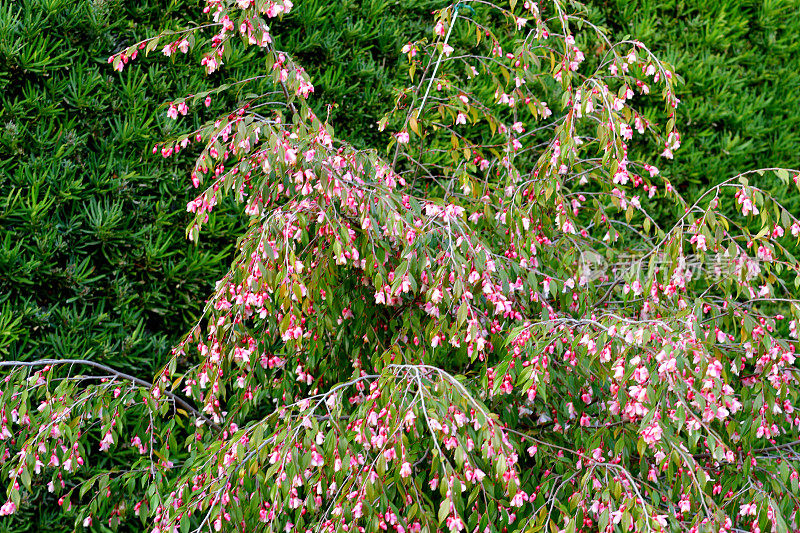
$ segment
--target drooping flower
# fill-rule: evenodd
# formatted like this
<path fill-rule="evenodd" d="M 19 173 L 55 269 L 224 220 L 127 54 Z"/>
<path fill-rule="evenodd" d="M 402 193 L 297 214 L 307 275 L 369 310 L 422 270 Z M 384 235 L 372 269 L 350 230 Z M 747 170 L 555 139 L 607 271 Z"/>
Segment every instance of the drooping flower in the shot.
<path fill-rule="evenodd" d="M 103 438 L 100 442 L 100 446 L 99 447 L 100 451 L 107 451 L 114 442 L 113 436 L 110 430 L 106 432 Z"/>

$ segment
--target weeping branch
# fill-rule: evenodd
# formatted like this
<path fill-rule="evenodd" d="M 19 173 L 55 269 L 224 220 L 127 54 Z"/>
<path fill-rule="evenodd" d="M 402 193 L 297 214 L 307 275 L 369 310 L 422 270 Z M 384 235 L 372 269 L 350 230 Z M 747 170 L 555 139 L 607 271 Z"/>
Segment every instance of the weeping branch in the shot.
<path fill-rule="evenodd" d="M 112 377 L 128 381 L 145 388 L 152 389 L 154 384 L 126 373 L 122 372 L 103 364 L 93 361 L 82 359 L 41 359 L 33 361 L 0 361 L 0 367 L 31 367 L 54 365 L 81 365 L 91 367 L 102 370 L 109 373 Z M 220 427 L 200 411 L 179 396 L 169 391 L 162 391 L 165 395 L 186 411 L 201 419 L 215 429 L 219 431 Z"/>

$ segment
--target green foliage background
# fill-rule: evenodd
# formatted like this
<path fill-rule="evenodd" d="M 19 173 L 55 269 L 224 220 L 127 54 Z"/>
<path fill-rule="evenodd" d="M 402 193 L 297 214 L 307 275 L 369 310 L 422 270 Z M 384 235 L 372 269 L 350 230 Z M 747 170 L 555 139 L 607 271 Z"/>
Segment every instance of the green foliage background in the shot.
<path fill-rule="evenodd" d="M 195 112 L 175 123 L 165 118 L 164 102 L 204 87 L 258 73 L 261 62 L 248 56 L 236 59 L 220 74 L 207 78 L 193 59 L 141 58 L 118 75 L 105 62 L 109 54 L 167 27 L 177 27 L 202 18 L 198 5 L 180 0 L 0 0 L 0 358 L 17 359 L 48 357 L 94 359 L 146 378 L 161 364 L 168 350 L 199 316 L 205 297 L 225 270 L 239 230 L 235 206 L 219 205 L 199 247 L 184 240 L 185 203 L 193 197 L 188 175 L 192 151 L 167 160 L 151 154 L 152 144 L 209 116 L 209 111 Z M 678 119 L 684 142 L 674 161 L 659 166 L 688 199 L 699 189 L 744 170 L 765 166 L 800 166 L 800 21 L 800 0 L 710 0 L 701 3 L 670 0 L 591 0 L 591 19 L 611 29 L 613 40 L 633 35 L 675 66 L 684 80 Z M 377 131 L 376 123 L 391 103 L 394 90 L 407 84 L 407 64 L 398 51 L 406 41 L 431 31 L 430 12 L 446 5 L 432 0 L 377 0 L 332 2 L 305 0 L 281 23 L 276 48 L 293 52 L 313 77 L 320 114 L 329 112 L 321 103 L 337 103 L 330 111 L 338 135 L 360 147 L 384 147 L 389 137 Z M 13 519 L 0 520 L 1 531 L 71 530 L 74 526 L 42 488 Z M 101 457 L 81 475 L 127 460 L 125 450 Z M 800 199 L 788 191 L 776 191 L 788 207 L 800 212 Z M 235 102 L 235 94 L 214 103 L 210 112 Z"/>
<path fill-rule="evenodd" d="M 679 0 L 594 0 L 590 4 L 596 21 L 610 28 L 617 39 L 629 37 L 643 41 L 662 59 L 671 63 L 685 82 L 679 91 L 680 104 L 676 125 L 682 134 L 682 146 L 671 163 L 658 165 L 688 200 L 709 185 L 747 170 L 769 166 L 797 168 L 800 163 L 800 78 L 795 74 L 800 68 L 800 41 L 797 37 L 800 26 L 800 0 L 710 0 L 702 2 Z M 800 211 L 800 198 L 795 194 L 775 188 L 774 192 L 796 212 Z"/>

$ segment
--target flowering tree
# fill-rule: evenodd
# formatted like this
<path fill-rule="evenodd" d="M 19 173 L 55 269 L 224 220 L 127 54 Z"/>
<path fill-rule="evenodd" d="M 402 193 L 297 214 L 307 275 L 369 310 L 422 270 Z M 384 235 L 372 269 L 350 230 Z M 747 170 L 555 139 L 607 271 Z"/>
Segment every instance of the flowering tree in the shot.
<path fill-rule="evenodd" d="M 207 0 L 210 23 L 137 43 L 109 60 L 120 71 L 143 51 L 176 56 L 200 46 L 208 75 L 250 46 L 262 49 L 264 75 L 173 101 L 166 114 L 177 120 L 224 90 L 248 90 L 236 109 L 153 149 L 165 157 L 188 148 L 199 153 L 190 179 L 200 193 L 186 208 L 195 215 L 187 234 L 194 241 L 223 194 L 238 199 L 249 222 L 232 266 L 209 299 L 202 319 L 176 348 L 163 371 L 148 381 L 95 361 L 39 359 L 0 362 L 4 370 L 0 459 L 8 494 L 0 514 L 14 514 L 33 484 L 46 484 L 84 527 L 140 519 L 150 531 L 547 531 L 782 531 L 798 529 L 798 371 L 795 360 L 800 265 L 791 252 L 800 222 L 764 190 L 767 179 L 798 186 L 800 172 L 781 169 L 756 170 L 721 182 L 696 199 L 684 200 L 651 160 L 653 150 L 670 159 L 682 139 L 675 128 L 676 74 L 640 41 L 609 42 L 603 31 L 581 18 L 579 6 L 560 0 L 499 5 L 481 0 L 463 1 L 436 11 L 432 36 L 403 46 L 411 81 L 379 124 L 389 144 L 382 150 L 359 151 L 337 138 L 321 112 L 312 109 L 314 88 L 306 71 L 272 41 L 289 0 Z M 80 478 L 80 466 L 124 447 L 139 452 L 134 464 L 114 463 L 91 479 Z M 642 116 L 635 105 L 660 96 L 666 104 L 663 117 Z M 660 220 L 649 214 L 657 201 L 677 207 L 675 220 Z"/>

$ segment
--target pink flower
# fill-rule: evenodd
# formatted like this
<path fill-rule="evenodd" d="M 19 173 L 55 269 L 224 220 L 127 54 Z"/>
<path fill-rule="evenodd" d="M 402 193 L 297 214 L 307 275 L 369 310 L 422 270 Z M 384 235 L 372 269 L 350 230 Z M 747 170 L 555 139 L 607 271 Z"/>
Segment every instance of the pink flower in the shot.
<path fill-rule="evenodd" d="M 660 426 L 657 422 L 653 422 L 653 423 L 646 427 L 642 433 L 642 437 L 645 443 L 652 445 L 659 441 L 663 435 L 663 431 Z"/>
<path fill-rule="evenodd" d="M 137 435 L 138 436 L 134 436 L 131 440 L 131 445 L 132 447 L 136 447 L 138 449 L 140 454 L 144 454 L 146 451 L 146 449 L 143 444 L 139 436 Z"/>
<path fill-rule="evenodd" d="M 312 453 L 311 463 L 311 466 L 323 466 L 324 464 L 324 459 L 322 455 L 318 452 L 315 449 Z"/>
<path fill-rule="evenodd" d="M 404 462 L 401 467 L 400 472 L 401 477 L 406 478 L 410 476 L 412 472 L 410 463 L 406 462 Z"/>
<path fill-rule="evenodd" d="M 641 295 L 643 291 L 643 287 L 640 281 L 636 279 L 632 285 L 632 287 L 633 291 L 636 296 Z"/>
<path fill-rule="evenodd" d="M 178 115 L 178 110 L 176 106 L 172 105 L 171 104 L 167 112 L 167 116 L 173 120 L 177 119 Z"/>
<path fill-rule="evenodd" d="M 741 516 L 748 516 L 746 515 L 756 516 L 757 512 L 757 509 L 754 503 L 747 504 L 741 504 L 739 514 Z"/>
<path fill-rule="evenodd" d="M 432 291 L 431 296 L 431 301 L 436 304 L 440 303 L 442 301 L 443 295 L 441 291 L 437 288 L 436 288 Z"/>
<path fill-rule="evenodd" d="M 393 446 L 386 449 L 385 449 L 383 453 L 384 457 L 387 461 L 391 461 L 397 458 L 397 454 L 395 449 Z"/>
<path fill-rule="evenodd" d="M 462 520 L 457 516 L 452 516 L 447 518 L 446 523 L 448 529 L 452 532 L 462 531 L 464 528 L 464 524 Z"/>
<path fill-rule="evenodd" d="M 520 507 L 524 504 L 527 495 L 524 491 L 520 490 L 515 495 L 510 502 L 510 505 L 514 507 Z"/>
<path fill-rule="evenodd" d="M 106 433 L 100 443 L 100 451 L 107 451 L 110 447 L 114 443 L 113 436 L 110 430 L 106 432 Z"/>
<path fill-rule="evenodd" d="M 17 508 L 16 504 L 9 499 L 0 509 L 0 516 L 8 516 L 14 514 Z"/>
<path fill-rule="evenodd" d="M 215 72 L 218 68 L 220 64 L 214 57 L 210 56 L 205 56 L 201 61 L 201 65 L 204 65 L 208 74 Z"/>
<path fill-rule="evenodd" d="M 384 291 L 382 289 L 377 291 L 376 290 L 374 297 L 375 299 L 375 303 L 382 304 L 386 305 L 386 300 Z"/>
<path fill-rule="evenodd" d="M 309 94 L 314 92 L 314 88 L 312 84 L 307 81 L 303 80 L 299 85 L 297 90 L 297 94 L 305 98 L 309 97 Z"/>
<path fill-rule="evenodd" d="M 410 137 L 409 133 L 405 131 L 402 131 L 395 134 L 395 138 L 396 138 L 398 143 L 403 144 L 409 143 Z"/>
<path fill-rule="evenodd" d="M 695 244 L 698 250 L 702 251 L 706 251 L 707 249 L 705 236 L 702 234 L 696 234 L 690 239 L 690 243 Z"/>

